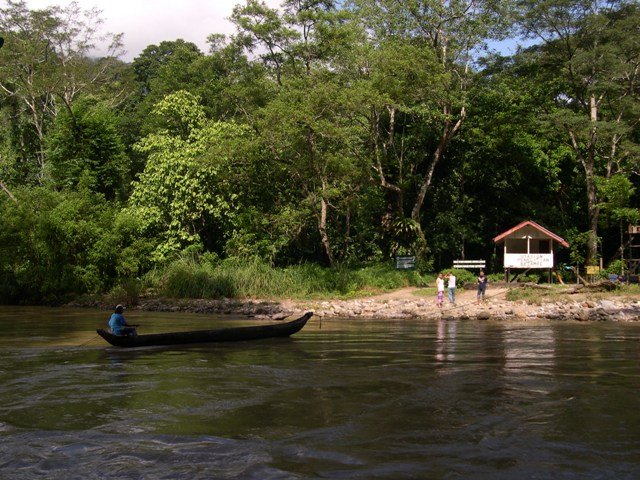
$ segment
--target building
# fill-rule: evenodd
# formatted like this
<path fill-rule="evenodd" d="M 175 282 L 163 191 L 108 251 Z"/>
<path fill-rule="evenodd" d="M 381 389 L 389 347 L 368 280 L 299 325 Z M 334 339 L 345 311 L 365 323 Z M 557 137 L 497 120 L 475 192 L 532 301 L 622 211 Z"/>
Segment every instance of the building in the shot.
<path fill-rule="evenodd" d="M 554 264 L 554 252 L 558 246 L 569 247 L 569 245 L 564 239 L 532 221 L 528 220 L 521 223 L 497 236 L 492 240 L 497 244 L 504 243 L 504 258 L 503 263 L 505 271 L 505 278 L 508 283 L 511 271 L 515 269 L 527 271 L 531 269 L 548 269 L 550 282 Z"/>

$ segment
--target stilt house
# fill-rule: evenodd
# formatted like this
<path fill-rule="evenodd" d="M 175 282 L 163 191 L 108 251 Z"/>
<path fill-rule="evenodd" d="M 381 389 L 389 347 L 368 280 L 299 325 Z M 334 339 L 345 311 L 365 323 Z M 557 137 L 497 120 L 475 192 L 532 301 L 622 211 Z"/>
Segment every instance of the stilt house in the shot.
<path fill-rule="evenodd" d="M 508 282 L 512 270 L 516 270 L 545 269 L 549 271 L 549 281 L 554 267 L 554 253 L 558 246 L 569 247 L 568 243 L 562 238 L 533 221 L 529 220 L 521 223 L 497 236 L 492 240 L 497 244 L 504 243 L 504 258 L 503 262 L 506 281 Z"/>

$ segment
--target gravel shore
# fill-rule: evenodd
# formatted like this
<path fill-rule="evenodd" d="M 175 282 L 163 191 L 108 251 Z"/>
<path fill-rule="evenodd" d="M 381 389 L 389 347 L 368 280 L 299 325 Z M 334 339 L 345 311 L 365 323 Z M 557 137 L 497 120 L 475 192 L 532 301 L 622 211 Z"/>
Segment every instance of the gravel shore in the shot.
<path fill-rule="evenodd" d="M 374 319 L 387 318 L 391 319 L 414 318 L 456 320 L 474 319 L 485 320 L 507 320 L 511 318 L 581 321 L 614 321 L 631 322 L 640 320 L 640 297 L 619 296 L 612 292 L 603 296 L 586 293 L 565 296 L 561 300 L 531 304 L 521 301 L 509 301 L 505 299 L 507 288 L 496 286 L 489 286 L 484 303 L 476 304 L 476 290 L 457 289 L 455 304 L 450 304 L 446 298 L 442 308 L 437 307 L 434 296 L 426 294 L 424 289 L 407 288 L 371 297 L 345 300 L 299 301 L 286 299 L 281 300 L 229 299 L 212 300 L 206 299 L 179 299 L 141 298 L 136 305 L 128 305 L 129 309 L 151 311 L 202 313 L 217 314 L 231 314 L 266 320 L 280 320 L 312 310 L 317 317 L 362 318 Z M 91 304 L 70 304 L 76 306 L 110 309 L 111 305 L 95 302 Z"/>

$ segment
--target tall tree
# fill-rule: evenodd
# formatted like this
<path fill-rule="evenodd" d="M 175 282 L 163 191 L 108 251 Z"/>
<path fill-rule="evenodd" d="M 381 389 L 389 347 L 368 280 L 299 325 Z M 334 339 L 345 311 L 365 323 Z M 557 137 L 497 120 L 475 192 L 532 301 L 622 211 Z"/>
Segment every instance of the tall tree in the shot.
<path fill-rule="evenodd" d="M 132 62 L 132 66 L 136 79 L 140 86 L 143 95 L 148 95 L 152 90 L 152 84 L 158 77 L 165 77 L 164 81 L 180 81 L 182 76 L 187 74 L 186 67 L 196 59 L 202 56 L 202 53 L 196 45 L 191 42 L 187 42 L 182 39 L 178 39 L 174 41 L 162 41 L 157 45 L 153 44 L 146 47 Z M 164 68 L 168 68 L 174 77 L 170 79 L 171 75 L 160 75 L 160 71 Z M 171 92 L 165 88 L 160 88 L 159 98 Z M 176 73 L 180 74 L 176 79 L 175 75 Z M 172 91 L 176 91 L 175 87 Z"/>
<path fill-rule="evenodd" d="M 541 72 L 537 79 L 546 83 L 552 107 L 546 118 L 565 132 L 566 138 L 582 171 L 586 194 L 588 233 L 587 263 L 595 263 L 598 255 L 598 231 L 601 203 L 597 178 L 609 179 L 616 174 L 629 174 L 633 169 L 637 169 L 639 149 L 637 131 L 640 120 L 640 99 L 638 85 L 640 70 L 640 10 L 637 3 L 622 0 L 599 1 L 595 0 L 535 1 L 521 0 L 521 26 L 527 34 L 543 43 L 531 51 Z"/>
<path fill-rule="evenodd" d="M 29 10 L 25 1 L 7 0 L 5 8 L 0 8 L 0 30 L 5 36 L 5 44 L 0 55 L 0 91 L 5 98 L 15 98 L 29 121 L 29 128 L 35 133 L 37 144 L 34 150 L 39 167 L 38 173 L 39 181 L 43 180 L 46 171 L 45 164 L 44 139 L 49 122 L 56 116 L 61 107 L 69 109 L 79 94 L 87 91 L 107 78 L 107 73 L 121 51 L 121 35 L 108 34 L 104 37 L 99 37 L 102 21 L 98 9 L 82 10 L 76 1 L 63 8 L 56 6 L 40 10 Z M 94 61 L 89 58 L 89 54 L 95 46 L 95 42 L 104 38 L 110 41 L 109 52 L 103 61 Z"/>
<path fill-rule="evenodd" d="M 340 209 L 354 191 L 354 180 L 362 176 L 363 169 L 355 153 L 359 140 L 355 133 L 359 127 L 356 118 L 359 109 L 353 85 L 340 76 L 335 68 L 353 38 L 353 30 L 346 22 L 348 12 L 336 9 L 336 2 L 329 0 L 290 0 L 283 2 L 283 12 L 268 8 L 263 2 L 248 0 L 245 5 L 236 7 L 232 18 L 240 31 L 234 40 L 250 51 L 261 51 L 261 59 L 269 71 L 278 87 L 273 100 L 256 115 L 255 125 L 267 150 L 271 156 L 271 161 L 296 181 L 296 189 L 303 194 L 304 201 L 297 207 L 308 208 L 316 218 L 316 228 L 327 262 L 333 267 L 337 264 L 336 244 L 340 243 L 332 235 L 338 231 L 336 217 L 348 217 L 349 208 Z M 348 236 L 348 228 L 342 233 Z"/>
<path fill-rule="evenodd" d="M 224 246 L 225 232 L 229 230 L 234 213 L 233 202 L 236 194 L 222 188 L 218 175 L 220 159 L 204 161 L 203 156 L 211 146 L 226 136 L 244 135 L 245 130 L 237 124 L 214 122 L 207 119 L 197 97 L 187 92 L 181 91 L 167 96 L 154 107 L 152 114 L 158 117 L 163 127 L 145 137 L 135 147 L 148 156 L 145 169 L 136 182 L 130 200 L 129 212 L 137 219 L 144 236 L 160 239 L 154 254 L 154 260 L 161 261 L 191 245 L 204 245 L 211 239 L 213 244 L 207 246 L 212 250 L 220 250 Z"/>
<path fill-rule="evenodd" d="M 395 200 L 390 207 L 393 217 L 402 224 L 408 215 L 418 236 L 419 249 L 424 250 L 426 239 L 422 226 L 422 216 L 425 199 L 431 187 L 435 169 L 445 156 L 453 139 L 460 134 L 472 99 L 468 92 L 476 77 L 473 69 L 474 55 L 488 39 L 498 37 L 505 31 L 509 15 L 509 1 L 466 0 L 453 2 L 437 0 L 352 0 L 352 6 L 363 23 L 363 28 L 370 32 L 372 58 L 363 66 L 369 73 L 379 95 L 371 97 L 378 103 L 371 103 L 370 128 L 371 164 L 381 184 Z M 410 202 L 407 216 L 405 202 Z"/>
<path fill-rule="evenodd" d="M 74 103 L 71 109 L 62 111 L 56 118 L 46 138 L 47 156 L 51 166 L 52 179 L 58 187 L 75 189 L 81 180 L 93 191 L 103 194 L 108 200 L 123 199 L 125 191 L 125 181 L 128 168 L 123 144 L 117 130 L 117 120 L 113 112 L 106 105 L 102 104 L 94 97 L 87 97 Z"/>

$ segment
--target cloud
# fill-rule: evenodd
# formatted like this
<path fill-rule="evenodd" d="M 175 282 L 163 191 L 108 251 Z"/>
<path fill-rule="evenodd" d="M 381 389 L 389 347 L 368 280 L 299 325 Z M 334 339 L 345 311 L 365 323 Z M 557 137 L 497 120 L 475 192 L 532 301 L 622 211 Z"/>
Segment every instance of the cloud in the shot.
<path fill-rule="evenodd" d="M 180 38 L 195 43 L 203 52 L 208 50 L 206 39 L 211 33 L 233 34 L 236 28 L 228 19 L 235 5 L 242 2 L 235 0 L 183 0 L 179 1 L 157 0 L 113 0 L 107 1 L 85 0 L 76 0 L 80 7 L 87 10 L 96 7 L 101 11 L 104 22 L 104 32 L 117 33 L 124 33 L 124 41 L 126 53 L 122 58 L 126 61 L 130 61 L 149 45 Z M 31 9 L 39 9 L 54 5 L 67 6 L 72 0 L 27 0 L 26 4 Z M 277 8 L 279 1 L 268 0 L 266 4 Z M 104 46 L 99 48 L 97 53 L 104 53 Z"/>

